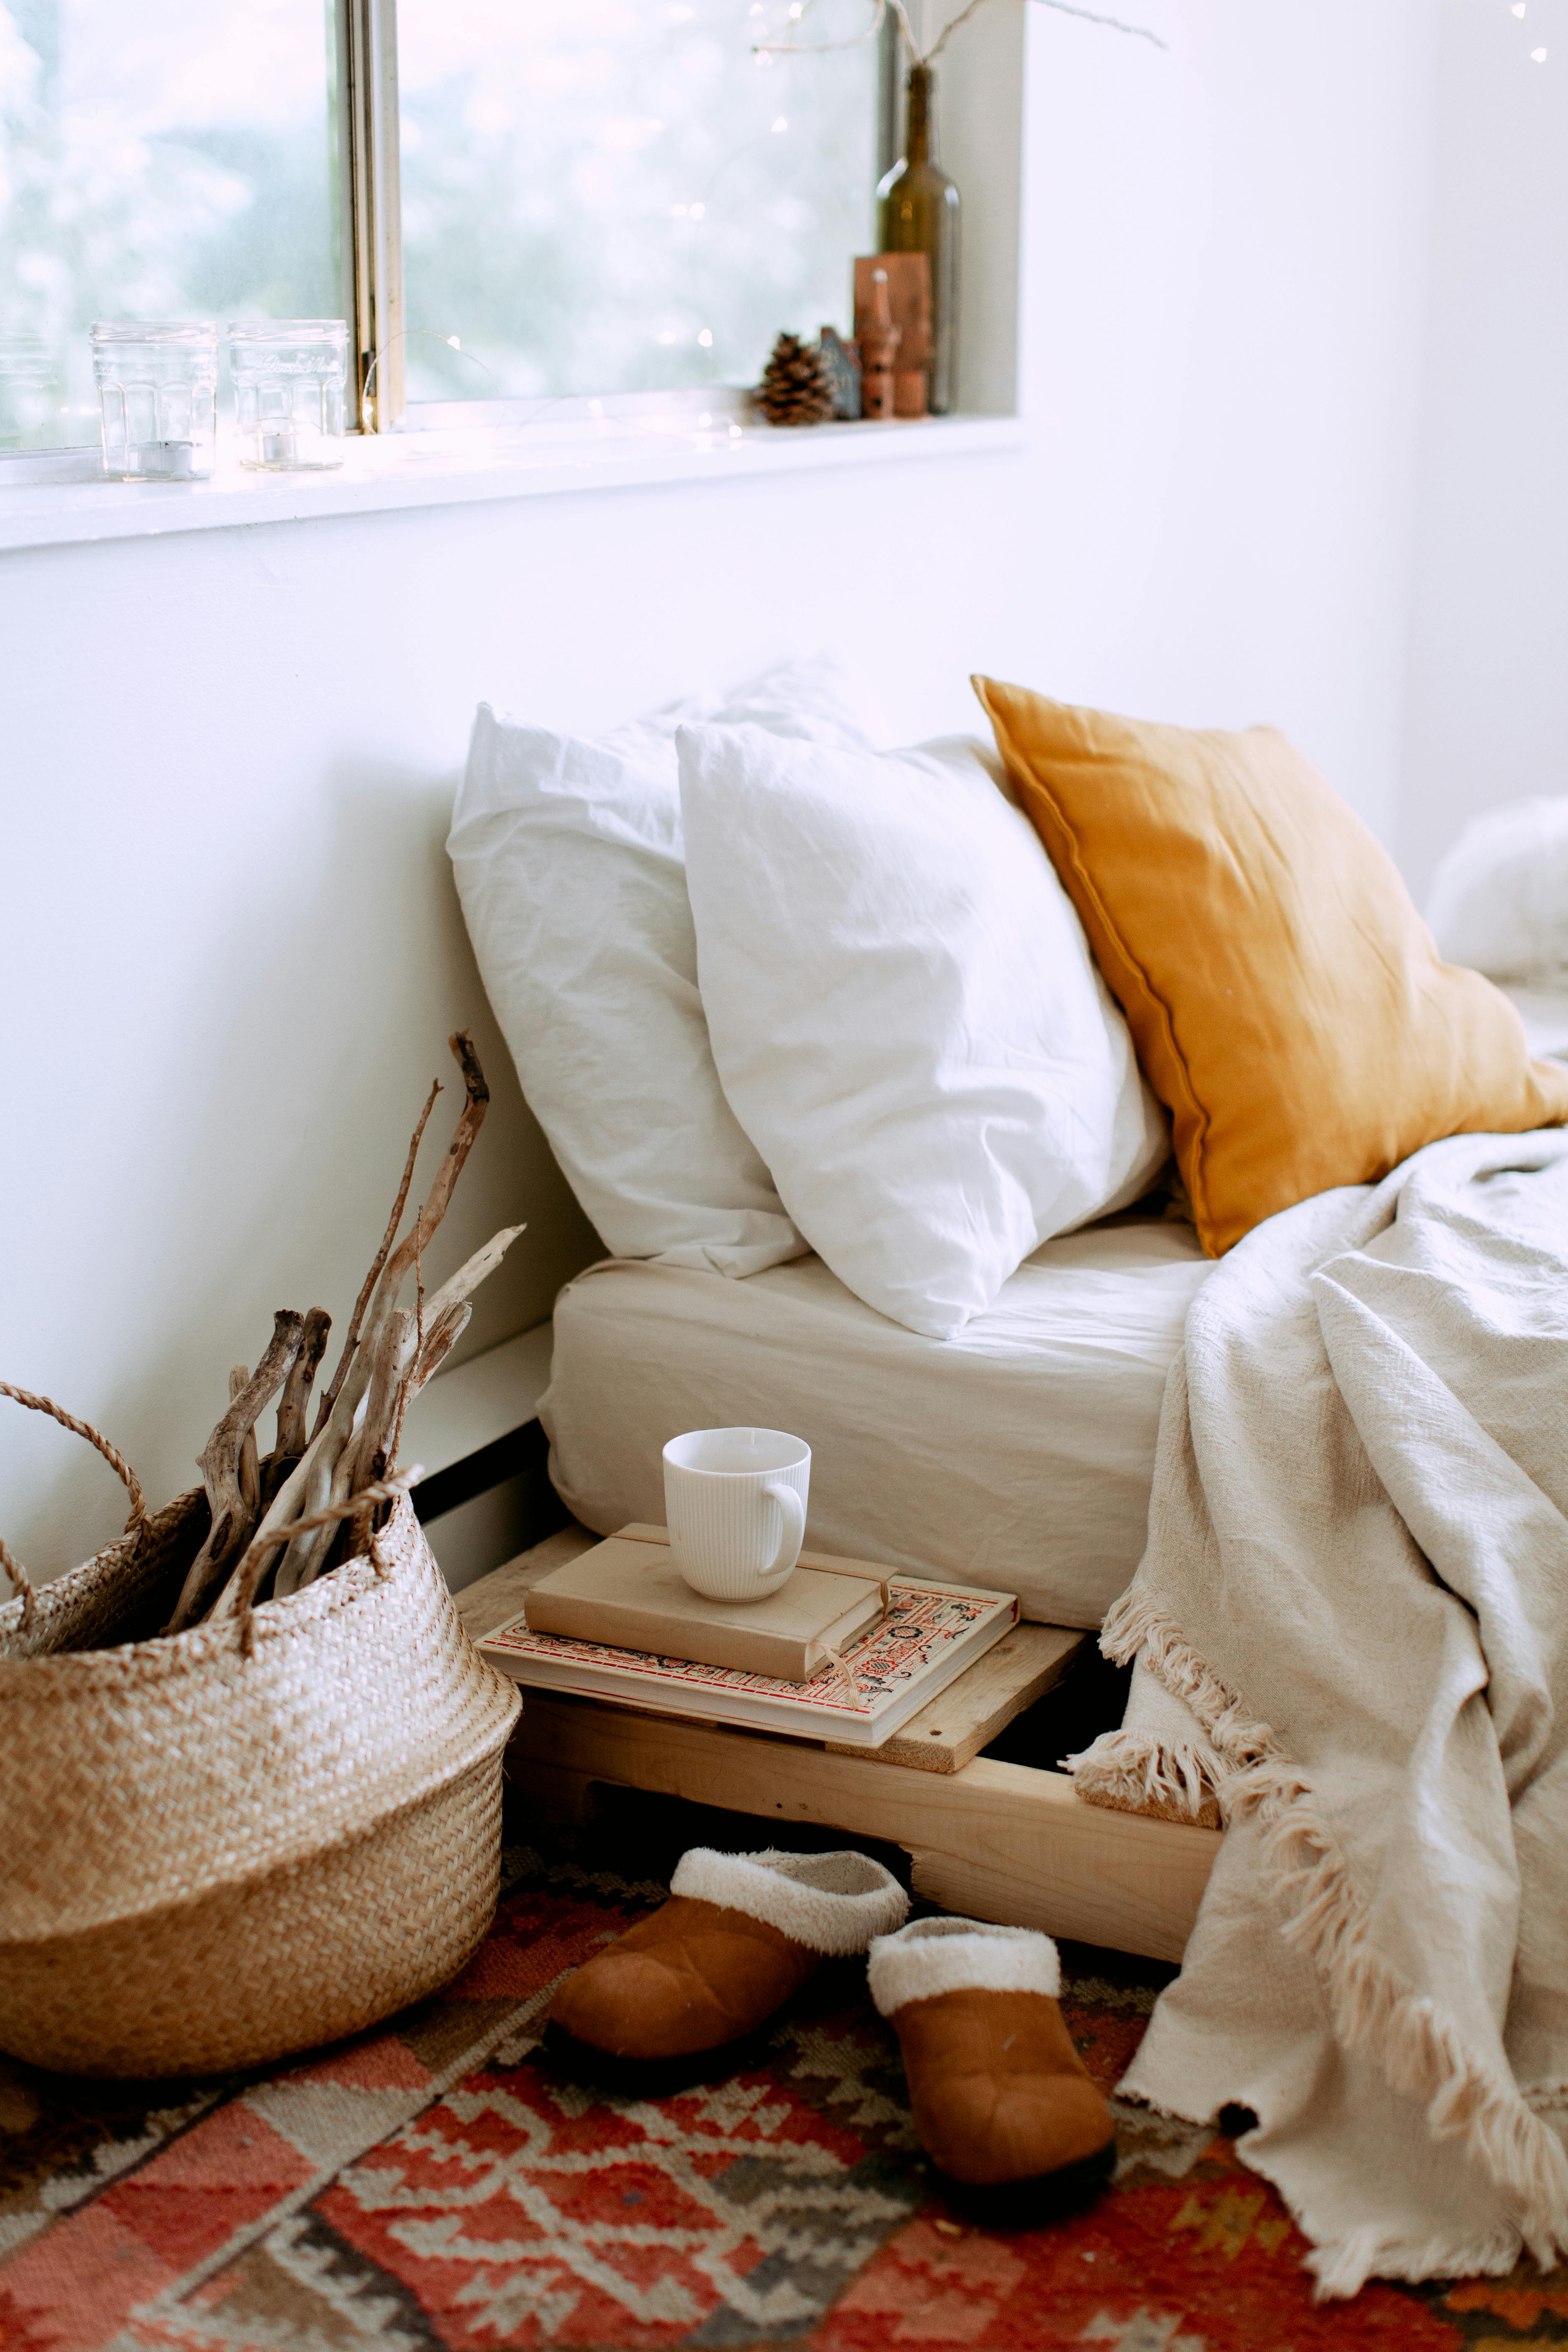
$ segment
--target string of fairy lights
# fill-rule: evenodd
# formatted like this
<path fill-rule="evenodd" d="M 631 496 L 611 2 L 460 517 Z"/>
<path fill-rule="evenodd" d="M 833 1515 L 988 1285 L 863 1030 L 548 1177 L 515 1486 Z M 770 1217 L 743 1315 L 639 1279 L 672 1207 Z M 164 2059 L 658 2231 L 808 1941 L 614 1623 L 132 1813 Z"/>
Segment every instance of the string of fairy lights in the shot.
<path fill-rule="evenodd" d="M 1528 0 L 1511 0 L 1510 14 L 1518 20 L 1524 20 L 1528 12 Z M 1548 58 L 1548 48 L 1543 45 L 1537 45 L 1529 51 L 1531 60 L 1538 65 L 1544 64 Z"/>
<path fill-rule="evenodd" d="M 752 0 L 748 9 L 753 63 L 764 71 L 783 58 L 847 51 L 879 39 L 890 20 L 910 62 L 933 65 L 954 36 L 989 0 L 966 0 L 947 17 L 929 48 L 921 47 L 906 0 L 865 0 L 866 20 L 859 27 L 835 37 L 811 38 L 808 22 L 820 0 L 787 0 L 782 28 L 772 30 L 767 0 Z M 747 139 L 719 162 L 699 195 L 668 205 L 671 221 L 699 226 L 707 219 L 715 183 L 732 163 L 757 147 L 789 133 L 789 118 L 781 112 L 773 117 L 766 131 Z M 1079 5 L 1077 0 L 1033 0 L 1033 4 L 1077 19 L 1143 40 L 1164 51 L 1171 45 L 1150 26 Z M 1510 16 L 1523 23 L 1542 0 L 1506 0 Z M 697 8 L 680 5 L 668 9 L 671 24 L 684 25 L 697 17 Z M 1548 62 L 1548 46 L 1538 41 L 1527 51 L 1530 61 L 1539 66 Z M 695 332 L 698 347 L 710 351 L 715 342 L 712 329 L 704 325 Z M 667 328 L 656 339 L 664 345 L 679 340 Z M 440 338 L 457 351 L 462 348 L 456 335 Z"/>

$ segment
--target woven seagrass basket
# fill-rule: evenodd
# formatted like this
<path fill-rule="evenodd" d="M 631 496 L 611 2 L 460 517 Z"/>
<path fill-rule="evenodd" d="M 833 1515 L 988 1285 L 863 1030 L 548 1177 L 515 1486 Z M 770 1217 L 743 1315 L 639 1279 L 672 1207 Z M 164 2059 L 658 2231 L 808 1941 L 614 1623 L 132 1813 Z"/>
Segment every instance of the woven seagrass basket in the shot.
<path fill-rule="evenodd" d="M 0 1755 L 5 1760 L 4 1862 L 0 1865 L 0 2046 L 36 2065 L 122 2077 L 210 2072 L 258 2063 L 364 2028 L 449 1979 L 483 1939 L 498 1898 L 502 1754 L 521 1704 L 516 1687 L 485 1665 L 465 1634 L 405 1493 L 366 1557 L 254 1612 L 249 1655 L 236 1618 L 159 1635 L 207 1521 L 205 1496 L 197 1489 L 33 1598 L 0 1608 Z"/>

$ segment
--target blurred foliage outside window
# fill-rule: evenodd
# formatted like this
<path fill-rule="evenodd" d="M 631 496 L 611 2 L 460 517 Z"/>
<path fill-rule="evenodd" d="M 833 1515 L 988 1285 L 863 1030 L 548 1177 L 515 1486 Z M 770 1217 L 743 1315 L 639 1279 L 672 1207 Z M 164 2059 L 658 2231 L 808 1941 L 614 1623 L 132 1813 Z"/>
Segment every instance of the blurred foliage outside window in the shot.
<path fill-rule="evenodd" d="M 872 233 L 876 45 L 758 62 L 751 47 L 765 24 L 758 0 L 399 0 L 403 216 L 409 400 L 612 393 L 756 381 L 776 331 L 847 324 L 851 258 Z M 342 315 L 331 0 L 0 0 L 0 451 L 90 443 L 98 429 L 87 330 L 93 319 Z M 814 0 L 810 37 L 846 37 L 865 26 L 866 0 Z M 766 30 L 787 21 L 785 0 L 772 0 Z"/>
<path fill-rule="evenodd" d="M 769 9 L 738 0 L 398 0 L 405 295 L 409 399 L 614 393 L 756 382 L 780 329 L 813 333 L 826 320 L 848 331 L 852 257 L 869 248 L 875 174 L 876 44 L 758 61 L 752 40 L 788 21 L 784 0 Z M 826 42 L 864 30 L 867 0 L 816 0 L 807 38 Z"/>
<path fill-rule="evenodd" d="M 98 412 L 87 333 L 93 320 L 341 315 L 331 90 L 333 43 L 321 0 L 0 0 L 0 449 L 78 445 L 97 439 Z"/>

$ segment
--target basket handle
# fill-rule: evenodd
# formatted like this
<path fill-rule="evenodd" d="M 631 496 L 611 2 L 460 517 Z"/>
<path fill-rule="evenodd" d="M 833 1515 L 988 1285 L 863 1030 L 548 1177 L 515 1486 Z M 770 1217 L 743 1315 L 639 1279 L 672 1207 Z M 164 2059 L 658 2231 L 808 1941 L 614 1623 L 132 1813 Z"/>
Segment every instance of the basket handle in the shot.
<path fill-rule="evenodd" d="M 124 1532 L 145 1528 L 148 1517 L 144 1495 L 139 1480 L 118 1449 L 90 1425 L 70 1414 L 53 1401 L 0 1381 L 0 1393 L 28 1409 L 44 1412 L 89 1443 L 111 1466 L 127 1487 L 132 1506 Z M 30 1633 L 37 1616 L 37 1593 L 30 1577 L 0 1538 L 0 1563 L 22 1601 L 21 1629 Z"/>

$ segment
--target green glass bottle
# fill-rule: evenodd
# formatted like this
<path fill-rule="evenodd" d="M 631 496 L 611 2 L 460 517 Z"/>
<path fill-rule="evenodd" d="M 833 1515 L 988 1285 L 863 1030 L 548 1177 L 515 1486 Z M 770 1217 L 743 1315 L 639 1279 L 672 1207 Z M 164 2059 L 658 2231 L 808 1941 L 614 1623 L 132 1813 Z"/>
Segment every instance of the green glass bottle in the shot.
<path fill-rule="evenodd" d="M 879 184 L 879 247 L 884 252 L 924 251 L 930 258 L 932 308 L 932 335 L 928 389 L 928 406 L 933 415 L 947 415 L 956 404 L 960 200 L 957 187 L 938 164 L 935 115 L 935 77 L 931 67 L 916 63 L 909 72 L 904 156 Z"/>

